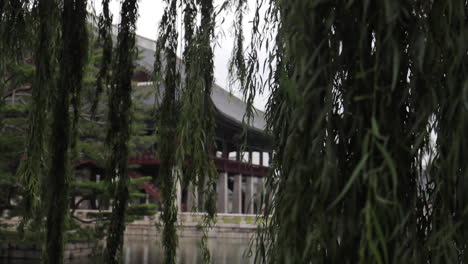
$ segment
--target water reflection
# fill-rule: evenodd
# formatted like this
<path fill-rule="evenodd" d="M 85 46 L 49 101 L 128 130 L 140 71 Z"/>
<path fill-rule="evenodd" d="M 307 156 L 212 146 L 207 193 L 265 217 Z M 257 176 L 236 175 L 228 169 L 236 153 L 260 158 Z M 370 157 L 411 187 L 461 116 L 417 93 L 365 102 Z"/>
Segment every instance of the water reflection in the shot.
<path fill-rule="evenodd" d="M 125 240 L 124 249 L 124 264 L 139 264 L 162 263 L 163 259 L 163 250 L 160 238 L 129 238 Z M 249 264 L 253 263 L 253 258 L 246 257 L 245 254 L 249 247 L 249 241 L 245 239 L 219 239 L 210 238 L 208 241 L 208 246 L 212 255 L 212 259 L 214 264 Z M 179 237 L 178 264 L 203 264 L 200 246 L 200 238 L 191 238 Z M 103 263 L 99 256 L 94 258 L 76 259 L 65 262 L 72 264 L 86 264 Z M 12 260 L 0 259 L 0 263 L 17 264 L 39 264 L 39 261 L 17 260 Z"/>
<path fill-rule="evenodd" d="M 245 254 L 249 247 L 249 241 L 244 239 L 208 239 L 208 246 L 212 255 L 213 263 L 220 264 L 232 264 L 230 263 L 248 264 L 253 263 L 253 259 L 245 256 Z M 151 263 L 157 263 L 162 261 L 163 251 L 162 245 L 160 239 L 137 239 L 134 238 L 125 240 L 124 255 L 125 264 L 136 263 L 146 264 Z M 178 261 L 179 264 L 195 264 L 202 263 L 202 253 L 200 247 L 200 238 L 179 238 Z"/>

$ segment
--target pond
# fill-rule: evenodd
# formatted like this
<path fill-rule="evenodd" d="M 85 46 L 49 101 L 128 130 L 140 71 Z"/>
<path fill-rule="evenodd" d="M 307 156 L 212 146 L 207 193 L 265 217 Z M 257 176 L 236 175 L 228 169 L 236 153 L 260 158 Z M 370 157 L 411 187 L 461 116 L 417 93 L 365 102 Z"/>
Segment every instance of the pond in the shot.
<path fill-rule="evenodd" d="M 212 255 L 212 263 L 219 264 L 249 264 L 253 263 L 253 258 L 246 257 L 246 252 L 249 248 L 249 239 L 221 238 L 210 238 L 208 241 L 208 246 Z M 162 263 L 163 254 L 163 250 L 160 238 L 130 238 L 125 240 L 124 249 L 123 264 L 139 264 Z M 200 238 L 184 237 L 179 238 L 178 261 L 179 264 L 203 264 L 202 259 L 200 245 Z M 91 259 L 76 259 L 65 263 L 81 264 L 102 263 L 99 257 Z M 19 264 L 39 264 L 39 261 L 23 261 L 18 260 L 14 261 L 10 260 L 0 259 L 0 263 Z"/>
<path fill-rule="evenodd" d="M 253 258 L 249 258 L 246 256 L 246 252 L 249 248 L 249 240 L 243 239 L 232 239 L 212 238 L 208 240 L 208 246 L 212 255 L 213 261 L 212 263 L 221 264 L 228 264 L 232 263 L 247 264 L 253 263 Z M 157 263 L 162 260 L 163 252 L 162 244 L 160 240 L 139 240 L 133 239 L 127 241 L 124 252 L 124 264 L 135 263 L 139 263 L 143 264 L 150 263 Z M 199 238 L 180 238 L 179 242 L 178 259 L 180 264 L 192 264 L 203 263 L 202 260 Z"/>

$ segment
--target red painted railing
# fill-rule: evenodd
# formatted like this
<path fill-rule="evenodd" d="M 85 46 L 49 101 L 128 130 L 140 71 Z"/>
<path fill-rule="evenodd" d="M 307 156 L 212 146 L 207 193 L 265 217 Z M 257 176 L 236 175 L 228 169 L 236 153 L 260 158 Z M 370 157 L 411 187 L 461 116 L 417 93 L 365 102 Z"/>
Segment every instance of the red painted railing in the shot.
<path fill-rule="evenodd" d="M 213 157 L 214 162 L 216 167 L 219 172 L 226 172 L 236 174 L 240 174 L 248 176 L 266 177 L 269 169 L 268 167 L 232 160 L 215 157 Z M 129 164 L 152 165 L 159 165 L 160 161 L 152 154 L 145 154 L 133 157 L 129 159 Z"/>
<path fill-rule="evenodd" d="M 264 166 L 256 165 L 248 163 L 232 160 L 215 157 L 213 157 L 216 168 L 219 172 L 226 172 L 234 174 L 241 174 L 247 176 L 266 177 L 268 173 L 269 168 Z M 141 154 L 143 155 L 134 156 L 128 159 L 129 164 L 150 165 L 160 165 L 160 160 L 153 155 L 155 154 Z M 77 164 L 91 163 L 95 164 L 95 162 L 91 160 L 87 160 L 83 159 Z"/>

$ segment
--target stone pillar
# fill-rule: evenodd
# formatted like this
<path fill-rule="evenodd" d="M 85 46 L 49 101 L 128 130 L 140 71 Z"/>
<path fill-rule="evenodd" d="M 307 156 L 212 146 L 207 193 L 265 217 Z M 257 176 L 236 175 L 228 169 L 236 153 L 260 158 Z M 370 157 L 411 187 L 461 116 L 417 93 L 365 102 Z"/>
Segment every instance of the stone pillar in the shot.
<path fill-rule="evenodd" d="M 257 212 L 254 213 L 259 214 L 263 213 L 264 205 L 261 203 L 265 196 L 265 180 L 267 180 L 263 177 L 259 178 L 257 178 L 257 182 L 256 197 L 255 203 L 257 203 Z"/>
<path fill-rule="evenodd" d="M 206 211 L 205 204 L 206 196 L 204 192 L 206 190 L 208 182 L 208 177 L 205 177 L 204 180 L 203 184 L 201 187 L 199 186 L 196 187 L 197 208 L 198 212 L 204 212 Z M 201 182 L 201 179 L 199 179 L 197 180 Z"/>
<path fill-rule="evenodd" d="M 225 172 L 220 172 L 218 178 L 216 192 L 217 190 L 217 209 L 218 213 L 227 213 L 227 208 L 228 188 L 227 182 L 228 178 L 228 174 Z"/>
<path fill-rule="evenodd" d="M 232 209 L 232 213 L 237 214 L 241 214 L 242 212 L 242 175 L 240 174 L 234 176 L 234 181 L 233 196 Z"/>
<path fill-rule="evenodd" d="M 149 250 L 148 246 L 145 246 L 143 252 L 143 264 L 148 264 L 149 254 Z"/>
<path fill-rule="evenodd" d="M 187 189 L 187 212 L 194 212 L 198 210 L 198 191 L 197 186 L 195 186 L 191 183 L 190 183 Z"/>
<path fill-rule="evenodd" d="M 96 176 L 96 183 L 99 183 L 100 181 L 100 174 L 96 174 L 95 178 Z M 99 199 L 96 199 L 95 201 L 96 207 L 99 209 L 100 208 Z"/>
<path fill-rule="evenodd" d="M 181 205 L 182 199 L 182 191 L 181 184 L 179 180 L 177 180 L 176 183 L 176 203 L 178 204 L 176 204 L 178 208 L 178 212 L 181 212 L 182 208 L 181 210 L 182 204 Z"/>
<path fill-rule="evenodd" d="M 149 204 L 150 203 L 149 200 L 149 195 L 146 191 L 145 194 L 145 204 Z M 144 216 L 143 218 L 145 221 L 149 221 L 147 220 L 149 219 L 148 216 Z"/>
<path fill-rule="evenodd" d="M 247 214 L 254 214 L 254 177 L 252 176 L 246 178 L 246 188 L 244 206 L 246 215 Z"/>
<path fill-rule="evenodd" d="M 124 254 L 125 258 L 125 262 L 123 263 L 131 263 L 131 250 L 129 246 L 128 246 L 126 247 L 125 248 L 125 252 Z"/>

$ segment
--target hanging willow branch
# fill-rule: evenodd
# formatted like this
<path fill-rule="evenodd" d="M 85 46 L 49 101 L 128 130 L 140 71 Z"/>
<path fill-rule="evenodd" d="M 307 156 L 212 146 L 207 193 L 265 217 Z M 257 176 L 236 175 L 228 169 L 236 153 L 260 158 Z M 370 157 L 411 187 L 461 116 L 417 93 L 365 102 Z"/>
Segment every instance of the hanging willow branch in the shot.
<path fill-rule="evenodd" d="M 48 194 L 45 251 L 43 258 L 44 263 L 63 263 L 63 246 L 64 240 L 66 212 L 68 208 L 69 168 L 69 151 L 71 138 L 74 134 L 72 129 L 76 129 L 73 121 L 76 117 L 72 119 L 69 114 L 70 100 L 72 98 L 79 97 L 83 79 L 84 67 L 87 50 L 86 15 L 86 0 L 65 0 L 63 6 L 62 21 L 61 44 L 59 62 L 60 69 L 59 73 L 58 84 L 53 92 L 53 98 L 51 140 L 51 162 L 48 181 L 47 179 L 49 193 Z"/>
<path fill-rule="evenodd" d="M 110 73 L 110 68 L 112 61 L 112 16 L 109 11 L 109 0 L 103 0 L 102 3 L 103 10 L 99 18 L 98 29 L 99 27 L 99 37 L 98 41 L 102 46 L 103 49 L 99 72 L 97 77 L 96 84 L 96 93 L 92 105 L 91 112 L 94 117 L 96 113 L 99 102 L 99 100 L 103 90 L 103 87 L 108 87 L 111 78 Z"/>
<path fill-rule="evenodd" d="M 184 16 L 183 18 L 184 32 L 184 41 L 185 41 L 184 45 L 185 47 L 183 60 L 184 65 L 187 72 L 191 68 L 191 64 L 193 53 L 194 35 L 196 22 L 197 12 L 197 8 L 195 0 L 184 0 L 184 8 L 183 12 Z M 189 78 L 190 78 L 189 74 L 186 72 L 185 83 L 186 87 L 188 87 Z"/>
<path fill-rule="evenodd" d="M 218 175 L 213 161 L 211 155 L 213 155 L 211 148 L 215 145 L 215 122 L 213 105 L 211 98 L 212 88 L 214 84 L 214 78 L 213 74 L 214 68 L 213 61 L 214 55 L 212 47 L 215 23 L 215 13 L 213 4 L 213 0 L 201 0 L 200 6 L 201 12 L 201 24 L 197 35 L 198 40 L 197 51 L 198 57 L 195 61 L 199 64 L 197 68 L 198 72 L 193 68 L 194 76 L 202 76 L 195 84 L 193 88 L 198 90 L 199 96 L 198 104 L 202 103 L 200 110 L 198 114 L 202 118 L 198 130 L 201 137 L 200 143 L 205 146 L 198 149 L 195 142 L 194 146 L 196 151 L 192 154 L 199 157 L 198 167 L 196 170 L 199 177 L 198 190 L 203 190 L 206 215 L 204 219 L 204 226 L 202 239 L 201 243 L 203 255 L 203 259 L 205 263 L 211 263 L 211 256 L 208 249 L 207 238 L 209 229 L 214 224 L 216 211 L 216 191 L 214 188 L 218 179 Z M 196 137 L 191 140 L 198 140 Z"/>
<path fill-rule="evenodd" d="M 0 95 L 3 95 L 6 90 L 6 83 L 8 82 L 3 79 L 8 75 L 8 66 L 14 65 L 21 62 L 24 58 L 26 47 L 29 47 L 33 38 L 31 35 L 31 13 L 28 6 L 29 1 L 21 0 L 0 0 L 0 36 L 2 36 L 0 40 Z M 4 100 L 0 100 L 0 112 L 4 102 Z M 2 116 L 0 116 L 0 121 L 1 123 Z"/>
<path fill-rule="evenodd" d="M 136 0 L 127 0 L 122 2 L 121 15 L 121 21 L 117 38 L 117 42 L 113 81 L 110 91 L 109 102 L 109 126 L 107 134 L 108 160 L 107 170 L 106 174 L 112 187 L 111 193 L 113 194 L 112 216 L 107 235 L 107 245 L 104 257 L 106 263 L 120 263 L 123 254 L 122 250 L 125 226 L 125 217 L 129 196 L 128 184 L 129 180 L 128 173 L 128 143 L 130 136 L 130 123 L 131 119 L 130 115 L 131 99 L 131 81 L 134 67 L 133 62 L 134 58 L 135 36 L 135 25 L 137 17 L 137 4 Z"/>
<path fill-rule="evenodd" d="M 262 220 L 257 232 L 255 239 L 255 264 L 269 259 L 272 263 L 273 257 L 276 253 L 277 233 L 281 223 L 280 219 L 271 216 L 274 214 L 276 205 L 276 195 L 280 187 L 279 183 L 284 174 L 281 160 L 284 155 L 284 151 L 289 134 L 290 122 L 294 101 L 284 88 L 281 79 L 291 77 L 294 64 L 292 58 L 288 58 L 285 53 L 285 44 L 283 28 L 279 16 L 279 9 L 276 5 L 275 0 L 271 1 L 264 14 L 266 23 L 262 27 L 260 26 L 261 16 L 260 10 L 264 1 L 260 0 L 257 3 L 252 33 L 252 37 L 250 53 L 248 62 L 249 82 L 249 89 L 257 89 L 261 90 L 269 88 L 270 94 L 266 107 L 266 112 L 265 116 L 267 123 L 266 129 L 274 138 L 274 151 L 270 161 L 270 169 L 268 177 L 264 183 L 262 194 L 261 203 L 264 203 L 264 210 L 261 216 Z M 268 77 L 265 84 L 258 80 L 257 74 L 260 70 L 258 59 L 258 51 L 269 45 L 270 41 L 272 46 L 268 53 L 265 64 L 268 69 Z M 277 32 L 274 36 L 261 34 L 263 32 Z"/>
<path fill-rule="evenodd" d="M 2 47 L 2 57 L 9 57 L 15 61 L 23 60 L 23 55 L 28 44 L 31 44 L 31 36 L 29 35 L 32 27 L 29 23 L 32 23 L 31 19 L 30 2 L 27 0 L 2 0 L 0 3 L 0 33 L 2 37 L 0 47 Z"/>
<path fill-rule="evenodd" d="M 201 244 L 205 263 L 209 263 L 211 259 L 207 244 L 207 232 L 214 222 L 216 207 L 216 193 L 214 189 L 217 178 L 217 173 L 210 152 L 215 143 L 214 136 L 214 129 L 215 125 L 213 107 L 211 99 L 211 92 L 213 84 L 213 53 L 211 45 L 213 40 L 215 20 L 213 2 L 209 1 L 199 1 L 201 16 L 201 22 L 194 37 L 192 36 L 193 26 L 187 23 L 193 20 L 196 14 L 193 8 L 193 3 L 187 4 L 185 14 L 185 49 L 184 53 L 185 81 L 183 88 L 180 119 L 178 127 L 178 135 L 180 142 L 177 152 L 178 163 L 182 166 L 187 162 L 185 167 L 184 182 L 187 186 L 192 183 L 197 186 L 198 196 L 202 203 L 202 207 L 207 213 L 204 219 L 204 233 Z"/>
<path fill-rule="evenodd" d="M 161 179 L 161 185 L 163 205 L 163 209 L 161 217 L 164 225 L 163 234 L 163 243 L 165 255 L 164 262 L 172 264 L 176 262 L 176 256 L 178 241 L 175 224 L 177 219 L 178 208 L 175 202 L 177 198 L 176 191 L 176 185 L 179 184 L 179 170 L 176 166 L 175 157 L 176 145 L 176 127 L 178 119 L 178 113 L 176 99 L 176 95 L 179 85 L 179 74 L 177 71 L 177 40 L 178 36 L 176 20 L 177 20 L 177 0 L 166 1 L 167 5 L 159 27 L 159 34 L 155 56 L 156 58 L 154 67 L 156 80 L 163 80 L 164 92 L 163 97 L 158 116 L 158 154 L 160 161 L 159 176 Z M 164 62 L 161 58 L 162 54 L 164 57 Z M 156 86 L 158 89 L 161 85 Z"/>
<path fill-rule="evenodd" d="M 468 47 L 466 37 L 468 4 L 464 1 L 351 1 L 346 5 L 332 1 L 270 1 L 266 21 L 276 27 L 278 35 L 269 62 L 276 61 L 274 72 L 269 78 L 273 88 L 268 104 L 267 117 L 269 128 L 274 132 L 276 148 L 271 181 L 275 191 L 272 203 L 267 203 L 264 228 L 259 234 L 256 263 L 457 263 L 466 262 L 466 222 L 468 210 L 468 198 L 461 190 L 467 188 L 468 172 L 462 160 L 466 143 L 461 131 L 466 131 L 466 61 Z"/>
<path fill-rule="evenodd" d="M 229 64 L 229 73 L 231 81 L 231 84 L 238 82 L 240 86 L 240 90 L 244 92 L 246 84 L 246 75 L 247 73 L 244 55 L 244 44 L 243 22 L 244 14 L 246 6 L 246 0 L 236 0 L 237 4 L 235 11 L 234 34 L 235 32 L 234 48 L 233 48 L 231 60 Z"/>
<path fill-rule="evenodd" d="M 36 68 L 33 84 L 31 111 L 29 115 L 30 125 L 27 137 L 25 155 L 20 165 L 18 172 L 21 183 L 24 189 L 24 197 L 23 202 L 25 211 L 20 229 L 29 220 L 32 215 L 34 210 L 38 208 L 40 203 L 40 181 L 44 181 L 46 158 L 46 154 L 44 140 L 47 129 L 48 103 L 48 95 L 54 90 L 56 74 L 55 75 L 56 58 L 55 45 L 56 33 L 58 26 L 58 16 L 57 3 L 53 0 L 40 0 L 37 7 L 38 33 L 36 47 L 34 57 Z"/>

